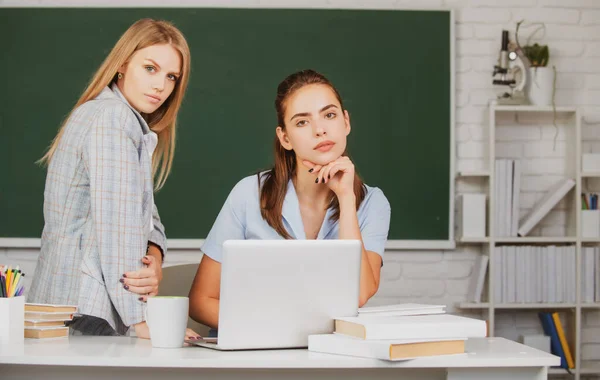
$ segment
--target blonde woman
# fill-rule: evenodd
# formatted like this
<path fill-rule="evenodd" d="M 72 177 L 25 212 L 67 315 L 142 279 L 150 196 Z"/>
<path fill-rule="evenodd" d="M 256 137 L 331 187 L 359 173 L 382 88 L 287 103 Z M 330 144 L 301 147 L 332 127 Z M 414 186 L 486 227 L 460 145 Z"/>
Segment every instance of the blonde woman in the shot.
<path fill-rule="evenodd" d="M 176 132 L 176 118 L 188 83 L 190 71 L 190 52 L 183 34 L 169 22 L 143 19 L 133 24 L 120 38 L 98 70 L 62 126 L 42 161 L 49 164 L 44 195 L 44 228 L 41 240 L 41 249 L 32 286 L 28 295 L 28 302 L 77 305 L 80 316 L 70 324 L 72 335 L 124 335 L 132 325 L 138 337 L 149 338 L 143 312 L 145 297 L 156 295 L 162 275 L 161 267 L 166 248 L 166 237 L 153 198 L 153 192 L 163 186 L 172 166 Z"/>

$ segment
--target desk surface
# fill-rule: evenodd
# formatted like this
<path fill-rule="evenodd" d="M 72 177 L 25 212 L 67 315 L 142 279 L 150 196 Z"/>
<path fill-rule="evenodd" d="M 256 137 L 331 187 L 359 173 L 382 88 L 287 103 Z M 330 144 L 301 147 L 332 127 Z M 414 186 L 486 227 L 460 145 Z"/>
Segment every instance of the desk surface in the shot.
<path fill-rule="evenodd" d="M 310 352 L 305 349 L 275 350 L 264 350 L 224 352 L 194 346 L 177 349 L 157 349 L 151 347 L 150 341 L 141 339 L 125 337 L 104 337 L 70 336 L 72 337 L 49 340 L 40 340 L 26 339 L 24 344 L 10 345 L 0 345 L 0 364 L 127 367 L 215 368 L 383 368 L 388 367 L 411 368 L 511 367 L 536 367 L 555 366 L 560 364 L 560 358 L 518 343 L 501 338 L 479 338 L 469 339 L 466 344 L 466 354 L 421 358 L 400 362 L 391 362 L 380 360 Z"/>

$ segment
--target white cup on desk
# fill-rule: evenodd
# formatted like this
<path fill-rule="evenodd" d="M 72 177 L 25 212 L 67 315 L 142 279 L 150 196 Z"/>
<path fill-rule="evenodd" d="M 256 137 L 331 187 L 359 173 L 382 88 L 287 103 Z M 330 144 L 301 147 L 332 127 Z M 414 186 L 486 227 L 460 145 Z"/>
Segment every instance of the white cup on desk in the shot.
<path fill-rule="evenodd" d="M 188 319 L 189 301 L 188 297 L 162 296 L 148 297 L 147 304 L 146 319 L 149 329 L 151 342 L 152 346 L 158 348 L 182 348 L 184 341 Z"/>

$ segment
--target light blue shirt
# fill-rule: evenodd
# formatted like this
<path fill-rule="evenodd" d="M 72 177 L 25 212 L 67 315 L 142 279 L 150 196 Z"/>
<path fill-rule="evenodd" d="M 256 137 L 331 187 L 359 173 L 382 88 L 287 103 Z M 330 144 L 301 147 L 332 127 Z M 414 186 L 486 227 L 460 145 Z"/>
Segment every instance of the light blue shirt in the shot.
<path fill-rule="evenodd" d="M 260 206 L 258 180 L 257 174 L 240 180 L 230 193 L 201 249 L 207 255 L 217 262 L 222 262 L 222 245 L 227 240 L 267 240 L 284 239 L 261 217 Z M 359 226 L 365 250 L 376 252 L 383 258 L 384 250 L 389 228 L 391 209 L 388 200 L 379 188 L 366 186 L 366 195 L 357 212 Z M 293 183 L 290 179 L 282 209 L 283 222 L 286 229 L 292 238 L 300 240 L 306 239 L 297 196 Z M 338 239 L 339 233 L 339 224 L 330 220 L 333 209 L 329 208 L 326 213 L 323 223 L 316 239 Z"/>

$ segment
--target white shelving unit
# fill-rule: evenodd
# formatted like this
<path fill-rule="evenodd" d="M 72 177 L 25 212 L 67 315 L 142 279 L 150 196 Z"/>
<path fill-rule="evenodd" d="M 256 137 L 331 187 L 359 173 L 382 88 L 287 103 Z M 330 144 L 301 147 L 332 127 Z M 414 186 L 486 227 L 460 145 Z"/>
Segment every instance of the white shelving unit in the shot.
<path fill-rule="evenodd" d="M 564 107 L 512 106 L 489 105 L 488 153 L 486 167 L 475 171 L 457 172 L 456 181 L 473 181 L 485 189 L 488 197 L 488 207 L 487 224 L 488 236 L 483 238 L 456 238 L 459 244 L 476 244 L 482 247 L 482 254 L 488 254 L 487 286 L 484 290 L 486 301 L 479 303 L 462 303 L 456 306 L 462 309 L 482 311 L 488 320 L 490 336 L 495 336 L 495 318 L 497 311 L 552 310 L 571 313 L 568 326 L 564 326 L 574 357 L 575 367 L 572 371 L 574 380 L 579 380 L 581 376 L 600 375 L 600 361 L 582 361 L 581 356 L 582 340 L 581 336 L 583 312 L 600 308 L 600 304 L 590 304 L 582 303 L 581 286 L 582 269 L 581 271 L 582 246 L 600 245 L 600 239 L 582 238 L 580 225 L 581 207 L 582 180 L 596 177 L 600 178 L 600 173 L 581 173 L 582 140 L 580 111 L 575 107 Z M 566 121 L 568 132 L 565 136 L 567 140 L 565 156 L 566 171 L 565 176 L 575 179 L 576 183 L 575 188 L 568 193 L 566 197 L 568 203 L 567 218 L 567 226 L 565 236 L 553 237 L 540 236 L 512 237 L 495 236 L 495 163 L 495 154 L 497 118 L 503 118 L 508 113 L 519 115 L 527 114 L 528 124 L 535 118 L 532 113 L 539 113 L 541 118 L 553 117 L 555 111 L 562 122 Z M 499 303 L 494 300 L 494 285 L 496 281 L 494 277 L 494 256 L 499 245 L 510 245 L 514 244 L 548 245 L 559 244 L 576 246 L 576 303 Z M 563 369 L 552 368 L 548 371 L 550 375 L 565 375 L 568 373 Z"/>

